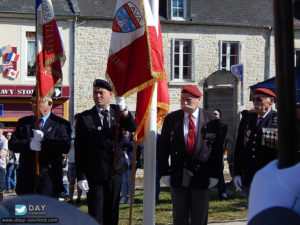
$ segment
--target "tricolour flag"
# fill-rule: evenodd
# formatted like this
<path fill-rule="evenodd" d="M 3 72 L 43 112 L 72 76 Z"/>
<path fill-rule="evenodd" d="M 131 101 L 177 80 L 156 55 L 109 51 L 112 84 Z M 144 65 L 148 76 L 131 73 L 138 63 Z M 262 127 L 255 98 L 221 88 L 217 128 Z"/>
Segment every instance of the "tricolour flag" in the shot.
<path fill-rule="evenodd" d="M 19 58 L 19 55 L 12 52 L 10 52 L 7 56 L 7 60 L 11 62 L 17 62 Z"/>
<path fill-rule="evenodd" d="M 7 77 L 10 77 L 14 79 L 18 77 L 19 71 L 16 71 L 12 69 L 10 69 L 7 74 Z"/>
<path fill-rule="evenodd" d="M 55 18 L 52 4 L 51 0 L 36 0 L 36 25 L 37 65 L 37 81 L 39 85 L 41 97 L 51 96 L 54 92 L 54 85 L 60 85 L 62 81 L 62 67 L 65 61 L 65 55 L 61 39 Z"/>
<path fill-rule="evenodd" d="M 146 24 L 149 22 L 145 16 L 146 7 L 150 8 L 148 1 L 134 0 L 117 0 L 112 29 L 110 49 L 107 66 L 106 75 L 110 82 L 116 95 L 126 97 L 151 85 L 156 82 L 157 78 L 163 77 L 163 72 L 152 68 L 151 61 L 159 58 L 159 52 L 152 52 L 150 45 L 150 39 Z M 153 43 L 155 46 L 157 43 Z"/>
<path fill-rule="evenodd" d="M 5 61 L 7 62 L 4 62 L 2 66 L 0 67 L 2 67 L 2 71 L 5 71 L 13 68 L 13 63 L 11 62 Z"/>
<path fill-rule="evenodd" d="M 2 56 L 4 56 L 6 54 L 11 52 L 12 51 L 12 47 L 9 45 L 5 46 L 3 46 L 0 50 Z"/>
<path fill-rule="evenodd" d="M 151 55 L 156 56 L 152 58 L 152 70 L 161 72 L 165 75 L 159 78 L 157 82 L 157 126 L 162 125 L 164 119 L 170 108 L 167 80 L 163 62 L 164 62 L 163 47 L 162 37 L 161 32 L 160 23 L 158 18 L 158 14 L 156 17 L 153 16 L 150 6 L 148 9 L 146 6 L 146 11 L 147 21 L 152 21 L 147 24 L 148 28 L 149 38 L 150 36 Z M 135 140 L 137 140 L 137 143 L 144 141 L 145 133 L 145 123 L 148 116 L 149 116 L 150 106 L 152 99 L 154 89 L 154 84 L 137 93 L 136 116 L 136 123 L 139 125 L 135 133 Z M 157 18 L 157 20 L 153 19 Z"/>

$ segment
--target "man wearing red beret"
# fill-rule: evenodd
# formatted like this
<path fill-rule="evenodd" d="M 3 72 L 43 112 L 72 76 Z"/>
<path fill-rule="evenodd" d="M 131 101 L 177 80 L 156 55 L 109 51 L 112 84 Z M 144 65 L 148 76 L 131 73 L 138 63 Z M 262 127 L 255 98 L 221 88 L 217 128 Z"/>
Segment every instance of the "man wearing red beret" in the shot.
<path fill-rule="evenodd" d="M 220 128 L 220 123 L 213 114 L 198 107 L 199 106 L 202 94 L 196 85 L 184 85 L 181 91 L 181 109 L 168 114 L 165 119 L 158 145 L 158 170 L 162 180 L 166 184 L 171 186 L 171 191 L 173 207 L 173 225 L 183 225 L 196 224 L 203 225 L 207 224 L 208 210 L 209 193 L 208 189 L 216 185 L 222 171 L 222 149 L 218 141 L 221 141 Z M 171 163 L 169 164 L 169 156 L 171 156 Z"/>
<path fill-rule="evenodd" d="M 277 127 L 277 112 L 272 109 L 272 106 L 276 97 L 274 92 L 265 88 L 258 88 L 254 90 L 252 99 L 254 110 L 253 112 L 248 112 L 242 119 L 239 126 L 234 155 L 234 184 L 239 191 L 245 190 L 248 193 L 253 177 L 257 171 L 276 158 L 277 158 L 277 142 L 278 138 Z"/>

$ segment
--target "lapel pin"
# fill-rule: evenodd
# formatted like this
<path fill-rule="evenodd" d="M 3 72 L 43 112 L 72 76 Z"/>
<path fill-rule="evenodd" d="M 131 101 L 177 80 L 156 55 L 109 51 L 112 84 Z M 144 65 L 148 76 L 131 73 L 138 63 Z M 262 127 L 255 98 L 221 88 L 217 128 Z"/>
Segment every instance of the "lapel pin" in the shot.
<path fill-rule="evenodd" d="M 51 132 L 52 128 L 53 127 L 49 127 L 47 131 L 47 132 Z"/>
<path fill-rule="evenodd" d="M 98 130 L 100 131 L 102 129 L 101 126 L 98 126 Z"/>

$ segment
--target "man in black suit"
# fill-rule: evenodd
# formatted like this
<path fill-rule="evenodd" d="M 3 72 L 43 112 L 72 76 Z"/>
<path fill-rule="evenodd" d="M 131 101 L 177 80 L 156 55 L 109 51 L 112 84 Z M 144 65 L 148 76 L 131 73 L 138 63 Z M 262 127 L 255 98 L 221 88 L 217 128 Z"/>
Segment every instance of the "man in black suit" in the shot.
<path fill-rule="evenodd" d="M 76 173 L 78 181 L 78 187 L 87 192 L 88 204 L 88 213 L 103 225 L 113 225 L 118 224 L 120 193 L 123 173 L 126 169 L 127 164 L 122 151 L 122 128 L 130 132 L 134 132 L 136 128 L 134 116 L 128 111 L 123 97 L 116 97 L 117 105 L 109 104 L 113 95 L 111 86 L 104 80 L 96 79 L 93 84 L 93 98 L 95 103 L 94 107 L 81 113 L 77 121 L 76 127 L 75 150 Z M 115 135 L 118 130 L 118 147 L 116 153 L 114 149 Z M 116 122 L 119 118 L 119 127 L 116 132 Z M 120 113 L 116 112 L 119 105 Z"/>
<path fill-rule="evenodd" d="M 181 91 L 181 109 L 168 114 L 165 118 L 158 146 L 158 169 L 162 182 L 171 185 L 171 191 L 173 207 L 173 225 L 202 225 L 207 224 L 208 212 L 209 193 L 208 189 L 216 185 L 222 171 L 222 150 L 220 142 L 220 121 L 215 118 L 213 114 L 198 107 L 199 106 L 202 94 L 196 85 L 184 85 Z M 169 165 L 169 156 L 171 156 L 171 164 Z"/>
<path fill-rule="evenodd" d="M 271 90 L 263 88 L 259 88 L 254 90 L 253 100 L 254 112 L 247 112 L 243 117 L 240 123 L 236 143 L 234 155 L 234 183 L 237 189 L 241 191 L 242 187 L 248 193 L 251 182 L 256 172 L 277 157 L 277 142 L 278 138 L 277 131 L 277 112 L 272 109 L 273 102 L 276 96 Z"/>
<path fill-rule="evenodd" d="M 16 130 L 9 141 L 9 149 L 14 152 L 20 153 L 19 164 L 17 171 L 17 177 L 16 192 L 18 195 L 29 194 L 40 194 L 57 198 L 59 194 L 63 189 L 62 178 L 62 154 L 67 154 L 69 151 L 71 143 L 71 127 L 69 122 L 55 115 L 51 111 L 53 104 L 53 99 L 46 97 L 41 100 L 39 108 L 40 114 L 40 129 L 36 129 L 36 116 L 27 116 L 20 119 L 17 124 Z M 36 113 L 36 94 L 35 90 L 31 99 L 32 111 Z M 36 176 L 36 151 L 39 151 L 39 159 L 40 175 Z"/>

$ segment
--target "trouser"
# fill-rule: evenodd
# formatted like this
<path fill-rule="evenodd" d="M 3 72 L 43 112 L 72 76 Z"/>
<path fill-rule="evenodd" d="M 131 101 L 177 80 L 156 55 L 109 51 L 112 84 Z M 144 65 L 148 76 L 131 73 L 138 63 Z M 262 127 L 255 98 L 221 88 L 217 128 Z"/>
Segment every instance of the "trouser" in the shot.
<path fill-rule="evenodd" d="M 206 225 L 208 217 L 208 210 L 209 194 L 208 189 L 184 188 L 171 188 L 171 192 L 173 207 L 173 225 Z"/>
<path fill-rule="evenodd" d="M 117 225 L 119 218 L 119 207 L 120 195 L 122 180 L 122 175 L 115 175 L 110 179 L 101 184 L 94 184 L 91 182 L 89 182 L 89 190 L 87 194 L 88 209 L 88 213 L 98 221 L 102 225 Z"/>
<path fill-rule="evenodd" d="M 18 166 L 10 163 L 8 165 L 7 163 L 6 170 L 6 181 L 7 189 L 9 192 L 11 188 L 11 184 L 13 189 L 16 185 L 16 174 L 15 170 L 17 170 L 14 168 Z"/>

